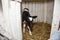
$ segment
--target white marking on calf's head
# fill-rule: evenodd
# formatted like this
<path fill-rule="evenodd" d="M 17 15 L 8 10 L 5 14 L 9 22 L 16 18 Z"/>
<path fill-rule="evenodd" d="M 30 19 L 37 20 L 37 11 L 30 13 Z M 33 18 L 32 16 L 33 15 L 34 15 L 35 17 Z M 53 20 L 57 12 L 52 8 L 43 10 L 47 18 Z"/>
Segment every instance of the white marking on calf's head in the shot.
<path fill-rule="evenodd" d="M 28 10 L 25 9 L 23 10 L 28 12 Z"/>

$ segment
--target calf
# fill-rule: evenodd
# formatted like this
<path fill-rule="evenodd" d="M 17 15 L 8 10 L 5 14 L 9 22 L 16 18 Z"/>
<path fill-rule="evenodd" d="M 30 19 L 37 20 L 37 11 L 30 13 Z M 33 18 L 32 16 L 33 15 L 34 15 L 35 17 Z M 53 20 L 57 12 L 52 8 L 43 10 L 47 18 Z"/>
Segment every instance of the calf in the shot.
<path fill-rule="evenodd" d="M 34 19 L 38 16 L 30 16 L 29 11 L 29 9 L 27 8 L 25 8 L 22 14 L 22 19 L 23 27 L 23 31 L 25 34 L 25 28 L 26 26 L 29 30 L 29 34 L 32 35 L 32 29 L 33 23 L 33 19 Z"/>

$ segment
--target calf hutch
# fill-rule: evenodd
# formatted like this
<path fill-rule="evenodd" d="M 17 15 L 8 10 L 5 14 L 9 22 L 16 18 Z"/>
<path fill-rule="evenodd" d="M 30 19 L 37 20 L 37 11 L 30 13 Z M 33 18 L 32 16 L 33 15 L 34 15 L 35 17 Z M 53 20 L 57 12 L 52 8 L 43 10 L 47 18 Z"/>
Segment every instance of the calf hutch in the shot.
<path fill-rule="evenodd" d="M 60 24 L 59 26 L 60 22 L 60 0 L 0 0 L 0 40 L 56 40 L 57 37 L 58 40 L 58 36 L 57 34 L 59 34 L 60 36 L 59 32 L 60 34 L 60 26 L 59 28 Z M 55 37 L 53 36 L 57 35 L 56 37 Z"/>

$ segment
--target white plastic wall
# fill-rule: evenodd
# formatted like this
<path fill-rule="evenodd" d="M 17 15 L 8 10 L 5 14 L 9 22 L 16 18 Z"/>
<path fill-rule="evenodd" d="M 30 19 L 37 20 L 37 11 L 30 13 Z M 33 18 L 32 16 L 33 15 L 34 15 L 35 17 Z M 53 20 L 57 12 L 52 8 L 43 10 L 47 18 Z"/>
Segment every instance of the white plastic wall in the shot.
<path fill-rule="evenodd" d="M 58 31 L 60 18 L 59 19 L 60 15 L 60 0 L 55 0 L 54 4 L 54 8 L 53 17 L 52 23 L 51 32 L 50 39 L 52 35 Z"/>
<path fill-rule="evenodd" d="M 4 22 L 3 25 L 4 25 L 3 28 L 7 33 L 4 32 L 1 33 L 10 39 L 12 40 L 22 40 L 22 29 L 21 29 L 21 11 L 20 8 L 21 8 L 21 3 L 15 1 L 9 1 L 9 0 L 1 0 L 2 1 L 2 7 L 3 7 Z M 8 33 L 8 34 L 7 33 Z"/>
<path fill-rule="evenodd" d="M 9 16 L 11 25 L 11 27 L 13 35 L 16 40 L 22 40 L 22 32 L 21 19 L 21 8 L 20 10 L 21 4 L 18 2 L 13 1 L 9 2 L 12 4 L 10 6 L 11 8 Z"/>

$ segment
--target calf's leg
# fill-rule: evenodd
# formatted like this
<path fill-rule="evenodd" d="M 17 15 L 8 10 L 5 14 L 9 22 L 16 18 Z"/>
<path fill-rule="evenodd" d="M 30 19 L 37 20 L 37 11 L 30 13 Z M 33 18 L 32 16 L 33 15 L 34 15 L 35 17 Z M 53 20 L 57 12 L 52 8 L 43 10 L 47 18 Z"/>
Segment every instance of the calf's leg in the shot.
<path fill-rule="evenodd" d="M 28 24 L 29 34 L 32 35 L 32 22 L 29 22 Z"/>
<path fill-rule="evenodd" d="M 28 25 L 29 34 L 32 35 L 32 32 L 29 26 Z"/>
<path fill-rule="evenodd" d="M 23 33 L 25 33 L 25 30 L 26 24 L 24 20 L 23 27 Z"/>

